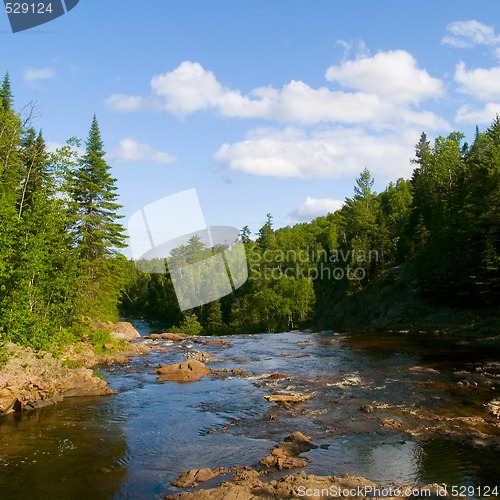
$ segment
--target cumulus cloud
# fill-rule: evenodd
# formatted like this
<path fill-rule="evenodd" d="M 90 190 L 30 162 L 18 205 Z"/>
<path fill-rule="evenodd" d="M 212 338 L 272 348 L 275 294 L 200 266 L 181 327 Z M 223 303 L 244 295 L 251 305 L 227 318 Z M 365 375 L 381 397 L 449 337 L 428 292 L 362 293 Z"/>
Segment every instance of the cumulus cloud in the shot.
<path fill-rule="evenodd" d="M 392 102 L 413 103 L 419 103 L 426 98 L 443 96 L 444 90 L 442 81 L 432 77 L 423 69 L 419 69 L 413 56 L 407 52 L 402 50 L 380 52 L 372 57 L 363 57 L 353 60 L 345 61 L 339 65 L 331 65 L 326 72 L 327 80 L 339 83 L 345 87 L 353 88 Z"/>
<path fill-rule="evenodd" d="M 466 123 L 479 125 L 481 124 L 490 125 L 493 119 L 496 115 L 500 115 L 500 102 L 490 102 L 485 104 L 485 106 L 481 108 L 476 108 L 466 105 L 459 108 L 456 114 L 456 121 L 459 123 Z"/>
<path fill-rule="evenodd" d="M 178 116 L 183 116 L 200 111 L 210 110 L 224 117 L 255 118 L 308 125 L 329 122 L 348 124 L 367 123 L 377 127 L 398 127 L 401 122 L 434 128 L 448 125 L 431 114 L 414 110 L 410 106 L 425 99 L 442 95 L 444 86 L 441 81 L 430 76 L 425 70 L 419 69 L 413 57 L 405 51 L 382 52 L 371 58 L 363 57 L 327 69 L 327 79 L 339 86 L 354 88 L 354 91 L 324 87 L 314 88 L 301 80 L 293 80 L 279 88 L 267 87 L 257 87 L 244 95 L 239 89 L 230 89 L 219 82 L 214 73 L 206 69 L 197 62 L 185 61 L 175 69 L 152 78 L 151 83 L 153 97 L 129 96 L 118 94 L 106 99 L 109 106 L 120 111 L 131 111 L 153 107 L 164 110 Z"/>
<path fill-rule="evenodd" d="M 255 175 L 283 178 L 319 179 L 336 178 L 355 175 L 367 167 L 376 175 L 385 179 L 409 175 L 413 171 L 408 159 L 422 131 L 408 129 L 404 131 L 380 135 L 369 132 L 361 128 L 339 128 L 332 130 L 318 131 L 302 135 L 279 132 L 273 133 L 269 130 L 252 134 L 244 141 L 222 145 L 215 155 L 215 160 L 226 164 L 233 170 Z"/>
<path fill-rule="evenodd" d="M 500 67 L 495 67 L 486 69 L 482 68 L 474 69 L 470 71 L 466 70 L 464 62 L 460 62 L 456 67 L 454 78 L 459 85 L 459 90 L 476 98 L 484 101 L 493 100 L 500 100 Z"/>
<path fill-rule="evenodd" d="M 29 67 L 24 70 L 23 77 L 26 82 L 31 84 L 36 83 L 42 80 L 46 80 L 53 79 L 56 75 L 55 69 L 47 68 L 37 68 Z"/>
<path fill-rule="evenodd" d="M 309 221 L 317 217 L 332 213 L 340 209 L 344 203 L 344 202 L 340 200 L 325 198 L 327 199 L 318 199 L 310 197 L 307 197 L 305 201 L 294 211 L 290 215 L 293 219 L 304 221 Z"/>
<path fill-rule="evenodd" d="M 150 146 L 146 144 L 137 142 L 133 139 L 127 139 L 120 140 L 119 147 L 108 154 L 109 161 L 112 163 L 137 162 L 164 164 L 168 164 L 174 162 L 175 158 L 167 153 L 155 150 Z"/>
<path fill-rule="evenodd" d="M 466 48 L 473 47 L 477 45 L 500 45 L 500 36 L 495 33 L 494 27 L 475 20 L 469 20 L 467 21 L 458 21 L 450 23 L 447 27 L 448 35 L 442 38 L 442 43 L 448 45 L 459 48 Z"/>

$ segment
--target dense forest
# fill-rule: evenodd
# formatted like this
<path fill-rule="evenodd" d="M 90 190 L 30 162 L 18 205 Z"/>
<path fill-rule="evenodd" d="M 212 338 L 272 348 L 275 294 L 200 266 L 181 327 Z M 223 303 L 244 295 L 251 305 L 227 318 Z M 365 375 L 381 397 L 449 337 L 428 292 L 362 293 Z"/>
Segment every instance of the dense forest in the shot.
<path fill-rule="evenodd" d="M 169 328 L 173 326 L 187 333 L 277 332 L 317 322 L 338 302 L 356 298 L 369 286 L 376 288 L 390 277 L 396 292 L 402 276 L 418 299 L 427 303 L 455 308 L 484 308 L 500 304 L 500 121 L 498 116 L 484 133 L 477 130 L 472 146 L 465 143 L 463 134 L 454 131 L 447 137 L 437 137 L 433 144 L 422 134 L 415 151 L 413 176 L 410 180 L 400 179 L 378 194 L 373 191 L 374 179 L 366 168 L 357 179 L 352 198 L 348 198 L 340 210 L 306 223 L 274 230 L 271 214 L 253 239 L 249 227 L 244 227 L 241 232 L 249 266 L 249 278 L 243 286 L 230 295 L 183 313 L 179 309 L 169 273 L 155 274 L 140 272 L 130 262 L 122 308 L 125 314 L 145 317 Z M 178 250 L 188 264 L 218 249 L 200 248 L 200 241 L 195 238 Z"/>
<path fill-rule="evenodd" d="M 20 114 L 14 111 L 10 80 L 6 74 L 0 89 L 0 342 L 10 341 L 35 348 L 51 349 L 80 339 L 93 329 L 95 320 L 117 319 L 117 306 L 124 282 L 125 258 L 118 252 L 124 245 L 124 232 L 119 222 L 117 197 L 114 179 L 110 175 L 97 121 L 94 115 L 83 152 L 79 155 L 80 141 L 71 138 L 67 145 L 52 153 L 48 153 L 42 133 L 32 127 L 33 106 L 26 106 Z"/>
<path fill-rule="evenodd" d="M 500 304 L 500 121 L 498 116 L 486 131 L 477 130 L 473 143 L 469 146 L 460 132 L 436 138 L 432 144 L 423 133 L 415 149 L 413 178 L 394 181 L 380 194 L 373 191 L 374 180 L 367 168 L 359 174 L 353 193 L 340 210 L 309 222 L 275 230 L 271 214 L 256 235 L 246 226 L 240 231 L 248 263 L 249 276 L 245 284 L 229 295 L 187 311 L 180 311 L 170 273 L 145 273 L 120 253 L 126 242 L 120 220 L 115 183 L 106 160 L 98 123 L 94 115 L 86 141 L 71 138 L 66 146 L 48 153 L 42 133 L 33 128 L 30 105 L 16 113 L 8 74 L 0 86 L 0 344 L 9 341 L 45 350 L 87 337 L 97 321 L 116 320 L 120 314 L 153 320 L 161 327 L 193 334 L 215 334 L 285 331 L 316 321 L 335 302 L 356 297 L 403 268 L 417 297 L 425 302 L 459 308 L 481 308 Z M 224 248 L 207 248 L 195 237 L 176 251 L 177 265 L 194 262 Z"/>

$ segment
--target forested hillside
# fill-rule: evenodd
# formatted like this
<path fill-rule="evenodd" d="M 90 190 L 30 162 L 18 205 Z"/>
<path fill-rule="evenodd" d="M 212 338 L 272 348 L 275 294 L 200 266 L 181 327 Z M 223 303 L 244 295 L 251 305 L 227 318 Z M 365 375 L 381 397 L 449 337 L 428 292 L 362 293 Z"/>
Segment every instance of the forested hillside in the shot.
<path fill-rule="evenodd" d="M 21 114 L 13 109 L 13 98 L 9 78 L 6 74 L 0 89 L 0 343 L 10 341 L 31 347 L 48 349 L 79 339 L 94 320 L 116 319 L 117 306 L 123 283 L 124 257 L 117 252 L 123 245 L 123 230 L 118 221 L 114 180 L 110 175 L 96 117 L 93 118 L 83 154 L 76 154 L 81 142 L 74 139 L 54 153 L 48 153 L 42 133 L 32 127 L 31 106 L 26 106 Z"/>
<path fill-rule="evenodd" d="M 222 334 L 244 332 L 276 332 L 336 319 L 335 303 L 347 308 L 368 289 L 376 301 L 378 290 L 390 283 L 393 294 L 379 300 L 394 300 L 399 288 L 430 304 L 462 308 L 496 307 L 500 302 L 500 121 L 497 116 L 487 131 L 477 131 L 471 146 L 458 131 L 430 142 L 423 133 L 415 149 L 413 178 L 394 181 L 381 193 L 373 192 L 374 180 L 367 168 L 358 176 L 353 194 L 337 212 L 291 227 L 274 229 L 272 214 L 255 235 L 246 225 L 241 231 L 248 262 L 249 279 L 233 293 L 192 310 L 180 312 L 169 271 L 161 274 L 141 272 L 119 252 L 124 246 L 124 233 L 119 216 L 115 180 L 111 177 L 97 121 L 94 115 L 86 141 L 71 139 L 66 146 L 48 153 L 42 133 L 33 128 L 30 107 L 16 113 L 9 78 L 5 75 L 0 88 L 0 340 L 46 349 L 82 338 L 95 320 L 117 319 L 120 300 L 122 315 L 138 316 L 187 333 Z M 177 251 L 176 259 L 188 263 L 213 253 L 195 238 Z"/>
<path fill-rule="evenodd" d="M 377 195 L 373 190 L 374 181 L 368 169 L 364 170 L 356 181 L 352 198 L 348 198 L 341 209 L 311 222 L 274 230 L 271 214 L 254 239 L 249 228 L 245 226 L 241 232 L 249 265 L 249 280 L 233 294 L 185 313 L 179 311 L 170 275 L 141 273 L 129 262 L 128 281 L 122 307 L 126 314 L 139 315 L 168 327 L 180 325 L 180 330 L 210 333 L 271 332 L 287 330 L 318 320 L 325 327 L 324 318 L 335 321 L 335 305 L 340 303 L 347 308 L 369 287 L 373 302 L 396 301 L 398 293 L 408 293 L 429 305 L 469 308 L 496 307 L 500 302 L 500 121 L 497 116 L 487 131 L 477 131 L 473 143 L 469 146 L 461 133 L 455 132 L 446 137 L 437 137 L 432 145 L 423 132 L 415 151 L 413 176 L 410 180 L 398 179 Z M 182 249 L 188 263 L 194 252 L 200 252 L 199 242 L 192 241 Z M 377 289 L 391 285 L 389 297 L 377 296 Z"/>

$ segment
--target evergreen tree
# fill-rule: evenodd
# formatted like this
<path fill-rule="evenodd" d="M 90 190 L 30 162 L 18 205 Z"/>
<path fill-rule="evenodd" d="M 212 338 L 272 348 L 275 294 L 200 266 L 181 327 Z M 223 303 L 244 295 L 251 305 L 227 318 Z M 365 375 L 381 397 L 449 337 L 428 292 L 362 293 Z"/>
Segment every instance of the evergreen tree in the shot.
<path fill-rule="evenodd" d="M 114 319 L 117 313 L 117 303 L 124 281 L 124 263 L 117 250 L 124 247 L 124 229 L 118 221 L 122 217 L 117 213 L 121 206 L 117 201 L 115 180 L 111 175 L 109 166 L 104 159 L 105 153 L 97 120 L 94 115 L 86 144 L 86 150 L 73 174 L 71 185 L 71 209 L 74 220 L 73 231 L 78 251 L 80 272 L 77 306 L 78 315 L 99 319 Z"/>

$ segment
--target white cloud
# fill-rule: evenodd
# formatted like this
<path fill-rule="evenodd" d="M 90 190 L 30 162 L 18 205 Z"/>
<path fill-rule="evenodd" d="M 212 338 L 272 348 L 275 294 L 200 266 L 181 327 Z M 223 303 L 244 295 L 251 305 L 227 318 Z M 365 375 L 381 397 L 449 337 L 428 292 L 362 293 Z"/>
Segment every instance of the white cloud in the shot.
<path fill-rule="evenodd" d="M 106 105 L 118 111 L 131 111 L 152 110 L 157 108 L 161 104 L 159 101 L 152 98 L 147 98 L 139 96 L 130 96 L 122 94 L 114 94 L 105 100 Z"/>
<path fill-rule="evenodd" d="M 447 127 L 446 122 L 429 113 L 413 110 L 410 106 L 427 98 L 440 96 L 443 92 L 443 85 L 441 81 L 432 77 L 424 70 L 418 68 L 414 59 L 409 53 L 402 51 L 378 53 L 374 58 L 365 57 L 330 67 L 327 72 L 327 78 L 345 86 L 354 87 L 357 91 L 332 90 L 326 87 L 313 88 L 303 81 L 293 80 L 278 89 L 271 87 L 257 87 L 244 96 L 241 91 L 225 87 L 217 79 L 213 72 L 207 70 L 197 62 L 185 61 L 172 71 L 153 77 L 151 83 L 154 97 L 129 96 L 117 94 L 107 99 L 108 106 L 120 111 L 130 111 L 155 107 L 179 116 L 184 116 L 198 111 L 211 110 L 222 116 L 244 118 L 257 118 L 288 123 L 313 124 L 332 122 L 348 124 L 368 124 L 377 128 L 399 128 L 402 122 L 432 128 Z"/>
<path fill-rule="evenodd" d="M 174 162 L 175 158 L 167 153 L 158 151 L 146 144 L 138 142 L 132 139 L 124 139 L 119 142 L 119 147 L 108 154 L 109 161 L 112 163 L 135 162 L 155 163 L 160 164 L 166 164 Z"/>
<path fill-rule="evenodd" d="M 233 170 L 255 175 L 283 178 L 319 179 L 336 178 L 355 175 L 367 167 L 379 178 L 390 179 L 410 175 L 412 169 L 409 159 L 421 133 L 417 130 L 409 130 L 382 135 L 374 134 L 360 128 L 340 128 L 332 130 L 317 131 L 308 135 L 289 134 L 278 131 L 274 134 L 268 129 L 261 135 L 258 131 L 250 135 L 247 140 L 221 146 L 215 155 L 215 160 L 227 164 Z"/>
<path fill-rule="evenodd" d="M 372 57 L 361 57 L 354 60 L 346 61 L 337 66 L 333 65 L 328 68 L 326 72 L 327 80 L 374 95 L 391 102 L 416 103 L 431 97 L 438 97 L 444 94 L 444 89 L 442 81 L 432 77 L 424 69 L 419 69 L 413 56 L 407 52 L 402 50 L 380 52 Z"/>
<path fill-rule="evenodd" d="M 340 209 L 344 203 L 344 201 L 332 199 L 318 199 L 310 197 L 307 197 L 305 201 L 294 211 L 290 215 L 295 219 L 305 221 L 309 221 L 317 217 L 332 213 Z"/>
<path fill-rule="evenodd" d="M 494 27 L 475 20 L 469 20 L 467 21 L 458 21 L 450 23 L 447 27 L 448 35 L 442 38 L 442 43 L 444 44 L 459 48 L 464 48 L 473 47 L 477 45 L 500 45 L 500 36 L 495 33 Z"/>
<path fill-rule="evenodd" d="M 460 85 L 459 90 L 476 98 L 484 101 L 500 99 L 500 67 L 495 67 L 487 69 L 481 68 L 474 69 L 470 71 L 465 70 L 465 62 L 460 62 L 456 67 L 454 79 Z"/>
<path fill-rule="evenodd" d="M 24 70 L 23 79 L 24 77 L 25 82 L 33 84 L 41 80 L 46 80 L 53 79 L 56 75 L 55 69 L 47 68 L 37 68 L 29 67 Z"/>
<path fill-rule="evenodd" d="M 496 115 L 500 115 L 500 102 L 494 103 L 489 101 L 483 108 L 479 109 L 466 105 L 460 107 L 456 114 L 456 121 L 459 123 L 468 123 L 478 125 L 483 124 L 490 125 Z"/>

